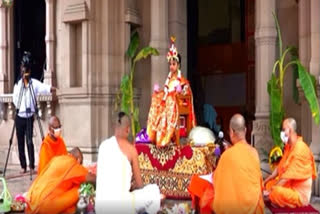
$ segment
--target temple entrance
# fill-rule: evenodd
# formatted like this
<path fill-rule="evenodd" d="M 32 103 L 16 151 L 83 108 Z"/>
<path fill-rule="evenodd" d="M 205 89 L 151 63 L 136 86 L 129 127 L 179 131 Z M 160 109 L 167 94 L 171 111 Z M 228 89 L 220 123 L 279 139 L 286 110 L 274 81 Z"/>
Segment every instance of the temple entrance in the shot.
<path fill-rule="evenodd" d="M 201 0 L 188 0 L 188 79 L 190 80 L 194 95 L 194 102 L 198 124 L 204 125 L 203 105 L 208 104 L 212 105 L 217 113 L 217 123 L 225 133 L 227 133 L 230 118 L 233 114 L 238 112 L 244 115 L 246 119 L 248 129 L 247 136 L 247 140 L 250 140 L 252 125 L 254 119 L 255 105 L 255 99 L 254 52 L 255 48 L 254 43 L 254 0 L 231 0 L 223 1 Z"/>
<path fill-rule="evenodd" d="M 31 52 L 34 63 L 32 70 L 32 77 L 42 81 L 43 79 L 43 71 L 45 64 L 46 55 L 45 44 L 45 25 L 46 21 L 45 6 L 45 0 L 36 0 L 28 1 L 22 0 L 14 1 L 14 73 L 15 83 L 20 77 L 20 64 L 22 55 L 25 50 Z"/>

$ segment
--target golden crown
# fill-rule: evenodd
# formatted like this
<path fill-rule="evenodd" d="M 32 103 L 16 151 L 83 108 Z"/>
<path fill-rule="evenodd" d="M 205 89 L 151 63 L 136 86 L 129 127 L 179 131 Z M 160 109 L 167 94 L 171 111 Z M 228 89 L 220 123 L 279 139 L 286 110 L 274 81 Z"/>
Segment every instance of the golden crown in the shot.
<path fill-rule="evenodd" d="M 177 49 L 174 43 L 175 43 L 176 37 L 172 36 L 171 37 L 171 46 L 167 54 L 167 58 L 168 62 L 172 59 L 174 59 L 179 62 L 178 53 Z"/>

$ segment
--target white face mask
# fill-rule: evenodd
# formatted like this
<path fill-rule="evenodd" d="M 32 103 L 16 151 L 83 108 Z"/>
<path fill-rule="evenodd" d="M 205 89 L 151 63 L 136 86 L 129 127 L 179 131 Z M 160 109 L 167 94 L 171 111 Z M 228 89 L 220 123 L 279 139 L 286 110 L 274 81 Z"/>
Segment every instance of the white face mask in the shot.
<path fill-rule="evenodd" d="M 55 138 L 56 138 L 60 137 L 61 133 L 61 128 L 56 128 L 58 129 L 52 129 L 54 130 L 54 134 Z"/>
<path fill-rule="evenodd" d="M 289 138 L 288 135 L 287 137 L 284 131 L 281 131 L 280 136 L 281 140 L 286 144 L 288 142 Z"/>

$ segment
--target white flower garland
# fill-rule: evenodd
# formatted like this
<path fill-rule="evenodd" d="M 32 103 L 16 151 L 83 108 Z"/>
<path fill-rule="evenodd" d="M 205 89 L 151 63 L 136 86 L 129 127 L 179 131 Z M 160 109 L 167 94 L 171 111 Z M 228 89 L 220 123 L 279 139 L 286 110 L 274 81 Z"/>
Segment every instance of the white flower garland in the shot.
<path fill-rule="evenodd" d="M 166 100 L 169 90 L 169 82 L 172 76 L 172 72 L 170 71 L 167 78 L 165 83 L 164 90 L 165 93 L 163 97 L 163 101 Z M 182 70 L 178 69 L 178 73 L 177 77 L 179 82 L 179 85 L 181 85 L 181 71 Z"/>

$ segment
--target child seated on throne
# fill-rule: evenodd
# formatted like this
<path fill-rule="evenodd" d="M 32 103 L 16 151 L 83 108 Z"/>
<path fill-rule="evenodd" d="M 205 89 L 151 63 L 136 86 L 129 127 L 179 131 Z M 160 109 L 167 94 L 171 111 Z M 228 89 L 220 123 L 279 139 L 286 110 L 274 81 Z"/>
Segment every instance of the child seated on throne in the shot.
<path fill-rule="evenodd" d="M 193 98 L 191 88 L 189 82 L 183 76 L 180 69 L 181 67 L 181 57 L 176 48 L 174 43 L 176 38 L 171 37 L 171 41 L 172 43 L 168 53 L 167 58 L 169 65 L 170 70 L 164 86 L 164 89 L 160 91 L 158 87 L 155 86 L 154 92 L 152 96 L 151 105 L 148 117 L 147 128 L 147 133 L 149 137 L 149 140 L 157 145 L 157 147 L 163 147 L 169 144 L 171 140 L 174 135 L 176 129 L 181 127 L 177 127 L 179 117 L 178 106 L 178 99 L 177 95 L 188 95 L 191 97 L 190 102 L 185 104 L 188 106 L 190 116 L 188 117 L 190 121 L 187 121 L 194 127 L 196 124 L 193 105 Z"/>

